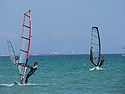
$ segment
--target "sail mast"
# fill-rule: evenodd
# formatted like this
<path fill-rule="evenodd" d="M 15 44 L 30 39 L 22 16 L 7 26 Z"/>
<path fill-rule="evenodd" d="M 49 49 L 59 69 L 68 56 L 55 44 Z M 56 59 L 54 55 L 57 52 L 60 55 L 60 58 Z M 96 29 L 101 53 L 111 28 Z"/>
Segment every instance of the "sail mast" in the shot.
<path fill-rule="evenodd" d="M 96 27 L 97 29 L 98 36 L 99 48 L 99 53 L 97 67 L 99 65 L 101 54 L 101 45 L 100 40 L 100 36 L 99 32 L 98 27 Z"/>

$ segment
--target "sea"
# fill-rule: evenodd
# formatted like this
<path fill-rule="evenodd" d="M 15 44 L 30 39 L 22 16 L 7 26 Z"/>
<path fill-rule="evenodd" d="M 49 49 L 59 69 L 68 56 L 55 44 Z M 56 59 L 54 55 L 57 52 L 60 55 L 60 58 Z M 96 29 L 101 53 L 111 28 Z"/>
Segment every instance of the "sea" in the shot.
<path fill-rule="evenodd" d="M 28 64 L 33 66 L 33 62 L 36 61 L 39 63 L 38 68 L 34 74 L 29 78 L 29 82 L 28 85 L 18 85 L 14 84 L 15 80 L 19 82 L 19 74 L 17 66 L 13 64 L 8 56 L 1 56 L 0 59 L 0 94 L 125 94 L 125 57 L 124 57 L 120 54 L 105 54 L 104 56 L 105 60 L 104 64 L 101 70 L 96 70 L 90 71 L 90 69 L 94 67 L 90 61 L 89 60 L 89 55 L 46 55 L 34 56 L 30 56 L 29 62 L 30 63 Z M 27 72 L 29 71 L 28 69 Z"/>

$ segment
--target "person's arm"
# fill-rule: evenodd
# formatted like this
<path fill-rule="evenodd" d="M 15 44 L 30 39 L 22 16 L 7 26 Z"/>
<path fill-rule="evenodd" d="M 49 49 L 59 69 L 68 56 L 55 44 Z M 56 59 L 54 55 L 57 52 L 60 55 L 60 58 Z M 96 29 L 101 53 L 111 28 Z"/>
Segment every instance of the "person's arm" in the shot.
<path fill-rule="evenodd" d="M 33 69 L 33 67 L 29 65 L 27 65 L 27 68 L 32 69 Z"/>
<path fill-rule="evenodd" d="M 34 69 L 37 68 L 37 65 L 33 67 Z"/>
<path fill-rule="evenodd" d="M 26 67 L 30 69 L 34 68 L 33 67 L 29 65 L 25 64 L 19 64 L 18 61 L 17 59 L 15 64 L 18 66 L 21 65 L 21 66 Z"/>

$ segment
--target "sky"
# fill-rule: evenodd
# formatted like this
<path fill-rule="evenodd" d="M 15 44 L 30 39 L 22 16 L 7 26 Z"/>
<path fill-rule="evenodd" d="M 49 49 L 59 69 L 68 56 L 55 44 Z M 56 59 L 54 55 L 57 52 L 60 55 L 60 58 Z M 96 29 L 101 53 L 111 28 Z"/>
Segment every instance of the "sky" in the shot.
<path fill-rule="evenodd" d="M 0 0 L 0 55 L 6 55 L 8 54 L 8 50 L 6 41 L 10 39 L 14 47 L 16 54 L 19 54 L 20 42 L 20 38 L 22 30 L 23 17 L 23 13 L 30 9 L 31 10 L 33 34 L 31 45 L 31 54 L 41 54 L 57 52 L 62 53 L 70 53 L 74 50 L 75 53 L 82 53 L 86 54 L 89 53 L 90 46 L 91 30 L 92 26 L 98 26 L 100 33 L 101 41 L 102 53 L 109 53 L 107 54 L 114 53 L 122 53 L 123 49 L 121 48 L 125 45 L 125 1 L 124 0 Z"/>

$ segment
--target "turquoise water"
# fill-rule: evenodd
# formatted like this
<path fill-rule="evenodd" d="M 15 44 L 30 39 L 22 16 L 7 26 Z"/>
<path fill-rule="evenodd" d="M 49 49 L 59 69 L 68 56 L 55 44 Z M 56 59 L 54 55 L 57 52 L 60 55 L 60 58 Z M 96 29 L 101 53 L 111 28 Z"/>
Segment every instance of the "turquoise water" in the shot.
<path fill-rule="evenodd" d="M 39 65 L 38 69 L 35 74 L 30 77 L 29 80 L 29 85 L 20 86 L 18 85 L 13 85 L 14 81 L 18 81 L 19 77 L 18 70 L 16 66 L 12 64 L 12 63 L 9 58 L 10 57 L 0 57 L 0 94 L 50 94 L 125 94 L 125 57 L 124 57 L 120 55 L 114 55 L 110 54 L 112 55 L 104 55 L 105 57 L 105 62 L 103 68 L 103 70 L 98 70 L 90 71 L 89 69 L 93 67 L 93 66 L 89 61 L 89 56 L 87 55 L 62 55 L 38 56 L 34 56 L 30 57 L 29 63 L 33 66 L 33 61 L 38 61 Z"/>

